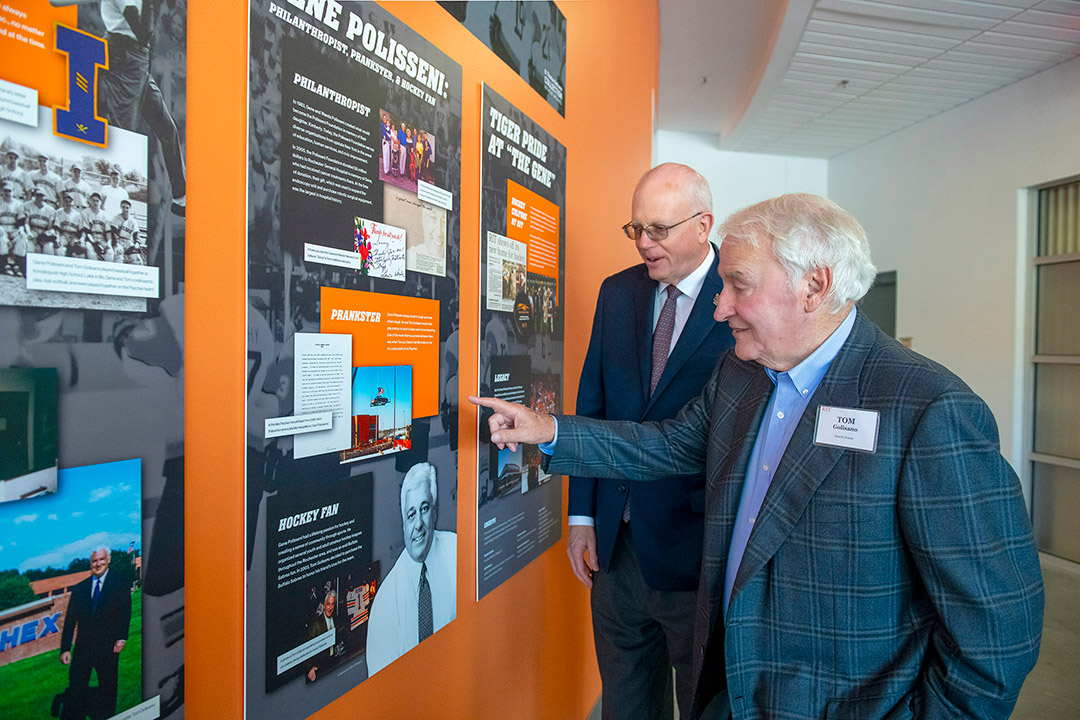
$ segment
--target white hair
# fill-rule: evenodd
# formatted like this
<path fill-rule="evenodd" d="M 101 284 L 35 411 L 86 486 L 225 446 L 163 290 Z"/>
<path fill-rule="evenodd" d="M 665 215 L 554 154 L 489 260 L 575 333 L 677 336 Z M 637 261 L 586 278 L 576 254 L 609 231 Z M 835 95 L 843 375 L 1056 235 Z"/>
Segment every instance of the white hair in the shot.
<path fill-rule="evenodd" d="M 431 499 L 432 506 L 436 506 L 438 493 L 435 468 L 428 462 L 414 464 L 406 473 L 402 483 L 400 494 L 400 505 L 403 514 L 405 510 L 405 499 L 407 491 L 426 482 Z"/>
<path fill-rule="evenodd" d="M 809 194 L 786 194 L 738 210 L 722 222 L 719 232 L 722 243 L 731 239 L 745 242 L 753 247 L 759 247 L 763 239 L 770 241 L 773 255 L 786 271 L 793 286 L 812 269 L 827 267 L 832 269 L 833 282 L 829 292 L 829 312 L 835 313 L 863 297 L 872 284 L 877 272 L 872 262 L 865 232 L 854 216 L 827 198 Z"/>

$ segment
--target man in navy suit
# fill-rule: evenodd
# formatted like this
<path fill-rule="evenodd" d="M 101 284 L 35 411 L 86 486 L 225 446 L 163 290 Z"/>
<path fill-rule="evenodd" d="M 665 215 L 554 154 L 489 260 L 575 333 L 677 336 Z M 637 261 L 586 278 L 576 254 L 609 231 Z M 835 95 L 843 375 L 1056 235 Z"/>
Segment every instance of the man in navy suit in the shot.
<path fill-rule="evenodd" d="M 95 719 L 112 717 L 116 712 L 119 658 L 128 638 L 131 615 L 130 579 L 108 569 L 112 555 L 107 547 L 100 546 L 91 553 L 91 576 L 75 585 L 71 592 L 61 635 L 60 662 L 69 666 L 69 683 L 62 717 L 83 720 L 88 713 Z M 98 682 L 97 699 L 91 703 L 88 690 L 91 673 L 96 670 Z M 72 642 L 76 629 L 78 630 L 73 654 Z"/>
<path fill-rule="evenodd" d="M 672 420 L 641 424 L 544 415 L 490 398 L 477 401 L 497 409 L 490 422 L 495 443 L 556 443 L 548 470 L 625 477 L 706 472 L 707 484 L 705 543 L 695 623 L 695 694 L 689 718 L 1005 719 L 1010 715 L 1025 676 L 1035 664 L 1041 639 L 1043 590 L 1036 547 L 1018 479 L 999 451 L 996 423 L 986 404 L 949 370 L 899 345 L 854 308 L 875 277 L 865 233 L 854 217 L 823 197 L 787 194 L 741 210 L 722 223 L 719 270 L 725 284 L 714 317 L 728 321 L 736 343 L 699 395 Z"/>
<path fill-rule="evenodd" d="M 683 715 L 690 709 L 694 604 L 700 571 L 706 478 L 699 473 L 664 483 L 638 483 L 581 476 L 570 478 L 568 554 L 574 573 L 591 591 L 594 638 L 603 687 L 602 712 L 605 720 L 671 718 L 673 714 L 671 667 L 676 669 L 677 696 Z M 713 303 L 723 286 L 716 272 L 717 254 L 708 239 L 713 226 L 711 190 L 705 178 L 685 165 L 667 163 L 650 170 L 639 180 L 632 199 L 631 220 L 622 230 L 635 244 L 643 262 L 607 278 L 601 286 L 577 398 L 577 413 L 590 417 L 611 420 L 660 420 L 669 418 L 701 391 L 721 355 L 734 343 L 726 324 L 712 321 Z"/>

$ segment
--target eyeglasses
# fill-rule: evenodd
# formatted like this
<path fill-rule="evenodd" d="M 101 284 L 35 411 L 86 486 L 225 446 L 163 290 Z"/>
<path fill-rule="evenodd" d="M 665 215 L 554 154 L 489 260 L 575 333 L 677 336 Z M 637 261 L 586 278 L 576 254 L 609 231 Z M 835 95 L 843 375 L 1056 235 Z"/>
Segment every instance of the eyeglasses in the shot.
<path fill-rule="evenodd" d="M 651 224 L 644 226 L 638 223 L 630 222 L 622 226 L 622 230 L 628 238 L 635 241 L 639 239 L 643 231 L 652 241 L 662 241 L 667 237 L 670 230 L 686 222 L 703 214 L 706 211 L 700 211 L 687 218 L 671 225 L 657 224 Z"/>

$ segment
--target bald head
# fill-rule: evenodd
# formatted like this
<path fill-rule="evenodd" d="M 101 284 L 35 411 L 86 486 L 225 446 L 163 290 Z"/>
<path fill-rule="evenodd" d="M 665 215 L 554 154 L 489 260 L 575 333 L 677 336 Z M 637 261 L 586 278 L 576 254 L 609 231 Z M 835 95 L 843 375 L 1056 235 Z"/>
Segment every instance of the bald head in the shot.
<path fill-rule="evenodd" d="M 712 194 L 708 181 L 697 171 L 687 165 L 669 162 L 655 166 L 642 175 L 635 187 L 635 195 L 645 187 L 666 188 L 683 195 L 696 206 L 706 212 L 712 213 Z"/>
<path fill-rule="evenodd" d="M 652 279 L 660 283 L 678 284 L 698 267 L 708 255 L 708 240 L 713 224 L 711 191 L 706 179 L 694 169 L 677 163 L 664 163 L 646 172 L 638 182 L 633 195 L 631 221 L 624 229 L 634 238 L 635 245 Z"/>

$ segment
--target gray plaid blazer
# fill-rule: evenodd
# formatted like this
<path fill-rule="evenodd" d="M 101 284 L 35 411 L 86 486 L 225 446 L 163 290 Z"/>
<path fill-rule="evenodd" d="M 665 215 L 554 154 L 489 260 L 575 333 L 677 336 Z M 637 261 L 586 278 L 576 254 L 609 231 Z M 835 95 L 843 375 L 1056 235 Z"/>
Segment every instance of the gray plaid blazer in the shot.
<path fill-rule="evenodd" d="M 773 386 L 762 367 L 727 354 L 702 392 L 672 420 L 642 424 L 559 416 L 558 442 L 548 468 L 552 472 L 633 479 L 707 472 L 704 554 L 696 620 L 694 719 L 730 709 L 735 718 L 1007 718 L 1037 656 L 1041 637 L 1043 590 L 1036 548 L 1018 479 L 999 451 L 996 424 L 986 404 L 949 370 L 899 345 L 859 313 L 853 331 L 831 365 L 798 424 L 766 496 L 737 574 L 726 622 L 721 613 L 728 548 L 749 457 Z M 873 454 L 813 445 L 816 410 L 819 405 L 880 411 L 877 450 Z"/>

